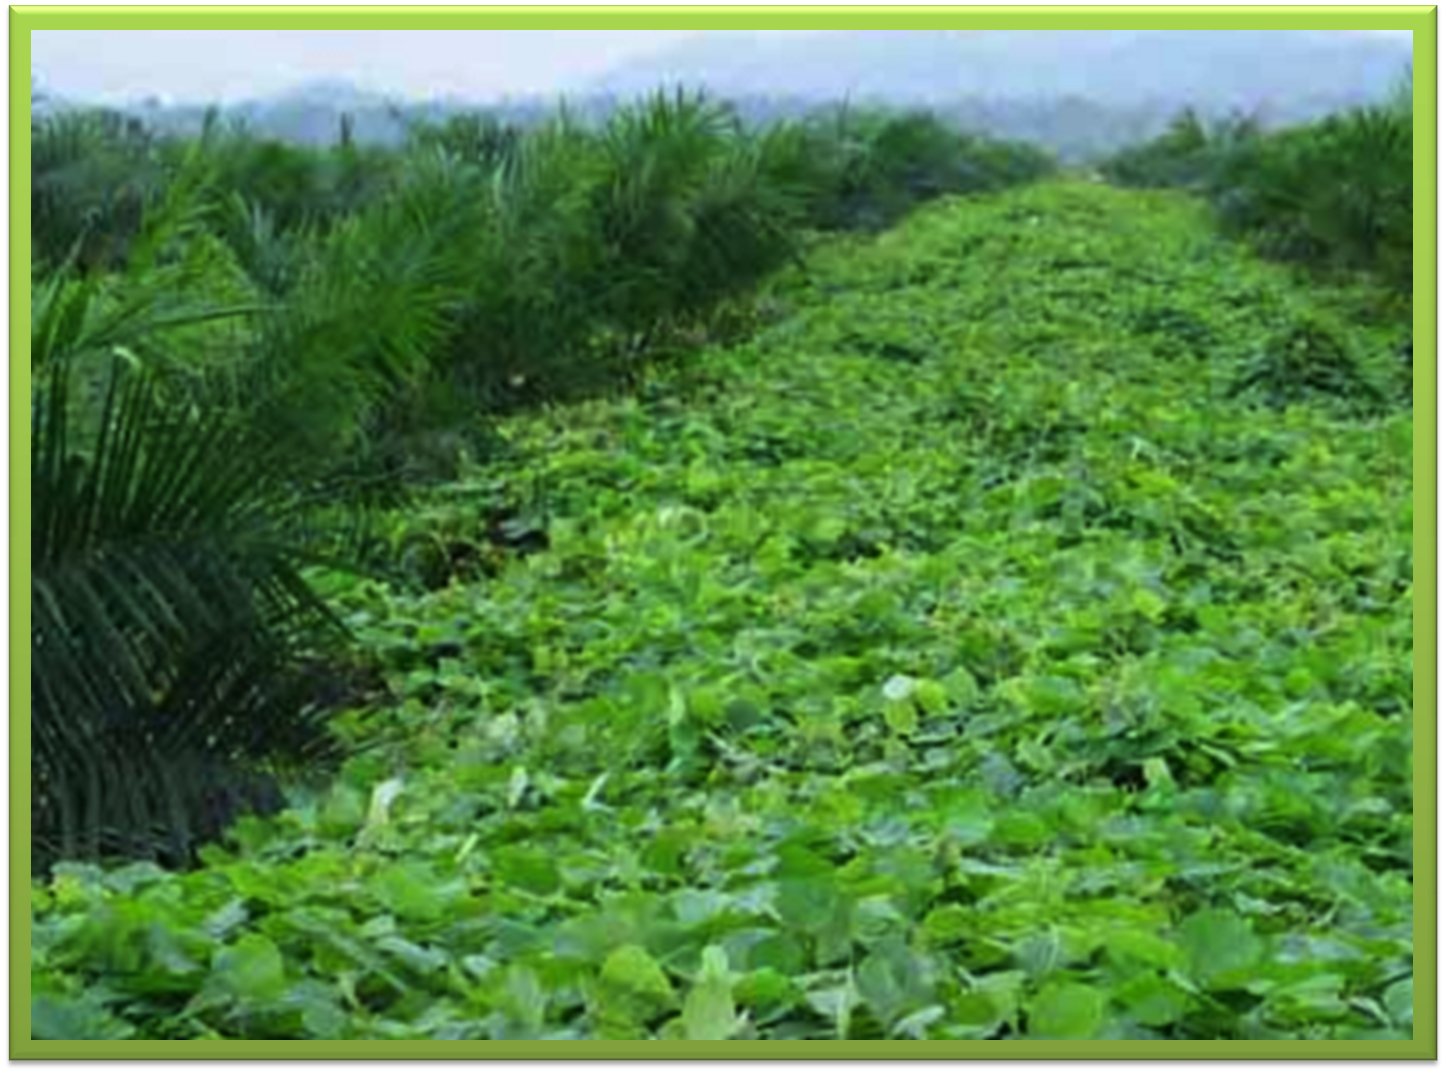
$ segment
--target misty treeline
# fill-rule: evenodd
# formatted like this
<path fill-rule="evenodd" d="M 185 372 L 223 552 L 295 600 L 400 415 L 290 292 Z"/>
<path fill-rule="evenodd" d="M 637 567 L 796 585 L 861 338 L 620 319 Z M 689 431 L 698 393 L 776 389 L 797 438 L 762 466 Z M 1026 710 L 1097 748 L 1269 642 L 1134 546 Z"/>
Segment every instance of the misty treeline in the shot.
<path fill-rule="evenodd" d="M 1117 184 L 1132 187 L 1182 187 L 1196 192 L 1213 206 L 1222 227 L 1251 239 L 1265 255 L 1325 268 L 1366 272 L 1384 281 L 1409 301 L 1412 277 L 1413 112 L 1411 72 L 1407 71 L 1388 100 L 1337 112 L 1310 123 L 1271 132 L 1252 116 L 1240 115 L 1213 120 L 1190 110 L 1178 115 L 1163 135 L 1110 157 L 1101 165 L 1104 175 Z"/>

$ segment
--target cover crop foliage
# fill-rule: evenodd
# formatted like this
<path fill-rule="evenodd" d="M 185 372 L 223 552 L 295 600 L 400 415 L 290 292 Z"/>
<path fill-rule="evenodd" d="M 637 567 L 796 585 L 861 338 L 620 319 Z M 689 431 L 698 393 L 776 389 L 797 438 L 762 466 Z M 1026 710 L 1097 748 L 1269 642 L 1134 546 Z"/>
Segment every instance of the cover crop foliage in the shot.
<path fill-rule="evenodd" d="M 68 114 L 34 123 L 32 408 L 35 799 L 34 862 L 117 853 L 183 862 L 251 799 L 264 764 L 324 752 L 324 727 L 295 679 L 323 613 L 299 566 L 320 559 L 383 569 L 367 521 L 422 482 L 454 474 L 460 458 L 493 450 L 490 422 L 505 411 L 622 386 L 686 335 L 716 326 L 767 276 L 800 255 L 817 202 L 834 197 L 828 171 L 799 174 L 800 127 L 747 132 L 723 104 L 664 93 L 588 128 L 564 115 L 525 132 L 480 117 L 418 130 L 405 153 L 359 149 L 347 133 L 327 152 L 262 142 L 211 121 L 195 141 L 156 139 L 137 123 L 106 114 Z M 866 195 L 899 208 L 961 185 L 960 162 L 977 154 L 976 189 L 1015 178 L 994 174 L 993 147 L 934 125 L 934 163 L 905 146 L 850 147 L 849 166 L 882 169 Z M 233 805 L 207 804 L 208 786 Z"/>
<path fill-rule="evenodd" d="M 562 117 L 524 132 L 479 123 L 421 132 L 407 152 L 377 160 L 376 191 L 335 212 L 300 184 L 299 212 L 217 180 L 215 137 L 175 146 L 116 263 L 60 252 L 33 279 L 32 1031 L 35 1039 L 562 1040 L 1408 1039 L 1413 1035 L 1413 506 L 1410 371 L 1367 281 L 1301 276 L 1226 238 L 1197 196 L 1049 178 L 1030 152 L 959 138 L 924 117 L 838 117 L 750 132 L 706 100 L 665 96 L 593 126 Z"/>

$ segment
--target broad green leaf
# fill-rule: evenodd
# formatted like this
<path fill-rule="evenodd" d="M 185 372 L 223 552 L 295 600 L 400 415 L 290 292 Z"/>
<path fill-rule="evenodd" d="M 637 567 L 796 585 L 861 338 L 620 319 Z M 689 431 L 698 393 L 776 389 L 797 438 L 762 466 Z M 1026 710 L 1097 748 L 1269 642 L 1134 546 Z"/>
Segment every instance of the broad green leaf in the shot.
<path fill-rule="evenodd" d="M 894 702 L 901 702 L 909 700 L 914 696 L 919 682 L 909 676 L 895 675 L 890 678 L 884 683 L 882 690 L 885 701 Z"/>
<path fill-rule="evenodd" d="M 498 881 L 536 894 L 545 895 L 555 892 L 562 885 L 562 875 L 555 857 L 542 850 L 521 846 L 506 846 L 498 849 L 493 855 L 493 873 Z"/>
<path fill-rule="evenodd" d="M 60 1041 L 73 1040 L 119 1040 L 135 1038 L 136 1033 L 134 1028 L 105 1011 L 98 1002 L 85 998 L 72 999 L 50 994 L 37 994 L 32 996 L 31 1015 L 31 1038 L 35 1040 Z"/>
<path fill-rule="evenodd" d="M 971 847 L 986 843 L 994 828 L 994 818 L 995 806 L 989 794 L 980 789 L 959 789 L 951 788 L 938 797 L 937 814 L 945 833 L 961 847 Z"/>
<path fill-rule="evenodd" d="M 506 801 L 508 809 L 515 809 L 519 807 L 532 784 L 527 768 L 520 765 L 513 769 L 508 786 Z"/>
<path fill-rule="evenodd" d="M 886 725 L 896 734 L 906 737 L 917 733 L 919 726 L 918 709 L 912 699 L 896 700 L 886 699 L 884 703 L 884 714 Z"/>
<path fill-rule="evenodd" d="M 542 981 L 532 969 L 524 965 L 512 965 L 507 969 L 501 1001 L 517 1020 L 520 1026 L 530 1034 L 535 1035 L 544 1029 L 549 1002 L 549 995 Z"/>
<path fill-rule="evenodd" d="M 1413 1025 L 1414 990 L 1412 977 L 1394 983 L 1386 989 L 1382 1000 L 1387 1011 L 1398 1025 Z"/>
<path fill-rule="evenodd" d="M 1058 929 L 1050 929 L 1030 936 L 1016 946 L 1014 953 L 1016 964 L 1035 980 L 1041 980 L 1051 975 L 1062 964 L 1064 957 L 1064 948 Z"/>
<path fill-rule="evenodd" d="M 711 946 L 704 950 L 702 971 L 685 999 L 682 1016 L 687 1040 L 726 1040 L 732 1037 L 740 1026 L 733 996 L 733 977 L 728 968 L 727 956 L 721 947 Z"/>
<path fill-rule="evenodd" d="M 891 1027 L 902 1017 L 923 1007 L 934 998 L 934 990 L 929 966 L 898 938 L 882 942 L 866 956 L 856 969 L 855 980 L 858 995 L 883 1025 Z"/>
<path fill-rule="evenodd" d="M 391 807 L 404 790 L 405 784 L 401 778 L 392 778 L 379 784 L 373 791 L 363 834 L 368 836 L 387 825 Z"/>
<path fill-rule="evenodd" d="M 284 998 L 284 1005 L 301 1011 L 303 1026 L 310 1039 L 325 1040 L 346 1038 L 349 1026 L 348 1014 L 339 1001 L 339 996 L 334 987 L 316 980 L 304 980 L 292 987 Z"/>
<path fill-rule="evenodd" d="M 1183 959 L 1179 948 L 1165 938 L 1139 929 L 1120 928 L 1109 930 L 1104 937 L 1103 944 L 1113 960 L 1124 963 L 1137 962 L 1161 968 L 1176 968 L 1181 966 Z"/>
<path fill-rule="evenodd" d="M 1176 1022 L 1190 1009 L 1191 999 L 1166 976 L 1151 972 L 1142 974 L 1115 989 L 1112 997 L 1125 1008 L 1127 1017 L 1139 1025 L 1150 1027 L 1164 1027 Z"/>
<path fill-rule="evenodd" d="M 447 964 L 447 956 L 436 949 L 426 948 L 395 935 L 389 935 L 376 940 L 376 948 L 393 956 L 399 962 L 413 972 L 424 976 L 438 971 Z"/>
<path fill-rule="evenodd" d="M 1029 1003 L 1027 1008 L 1030 1032 L 1033 1036 L 1054 1039 L 1091 1039 L 1097 1035 L 1104 1023 L 1107 1005 L 1106 994 L 1095 988 L 1081 984 L 1057 983 L 1047 985 Z"/>
<path fill-rule="evenodd" d="M 948 689 L 938 681 L 924 680 L 916 683 L 913 698 L 924 712 L 932 716 L 944 715 L 950 708 L 950 698 Z"/>
<path fill-rule="evenodd" d="M 958 706 L 969 706 L 977 701 L 980 690 L 978 680 L 967 668 L 954 668 L 941 682 L 949 700 Z"/>
<path fill-rule="evenodd" d="M 1144 776 L 1148 785 L 1153 788 L 1162 787 L 1171 787 L 1175 785 L 1175 780 L 1167 761 L 1157 757 L 1148 759 L 1144 762 L 1143 769 Z"/>
<path fill-rule="evenodd" d="M 277 1002 L 286 991 L 288 981 L 286 968 L 280 949 L 268 938 L 257 933 L 244 936 L 235 944 L 217 953 L 206 988 L 249 1007 L 263 1006 Z"/>
<path fill-rule="evenodd" d="M 1180 926 L 1180 944 L 1188 959 L 1190 975 L 1197 982 L 1208 987 L 1233 981 L 1259 964 L 1264 948 L 1247 920 L 1228 910 L 1203 910 L 1186 919 Z"/>
<path fill-rule="evenodd" d="M 604 985 L 619 989 L 656 1011 L 671 1008 L 676 1002 L 676 996 L 666 973 L 654 958 L 640 946 L 628 945 L 617 948 L 608 956 L 601 969 L 600 978 Z"/>
<path fill-rule="evenodd" d="M 203 928 L 210 936 L 218 940 L 223 940 L 247 921 L 248 917 L 244 902 L 240 899 L 233 899 L 206 918 Z"/>
<path fill-rule="evenodd" d="M 447 903 L 441 888 L 441 880 L 430 867 L 420 862 L 402 861 L 385 867 L 369 879 L 368 888 L 387 909 L 401 917 L 423 921 L 433 921 L 441 916 Z"/>
<path fill-rule="evenodd" d="M 805 997 L 809 1006 L 830 1023 L 836 1039 L 848 1039 L 853 1016 L 853 1011 L 859 1000 L 859 994 L 849 979 L 835 986 L 819 988 L 808 992 Z"/>

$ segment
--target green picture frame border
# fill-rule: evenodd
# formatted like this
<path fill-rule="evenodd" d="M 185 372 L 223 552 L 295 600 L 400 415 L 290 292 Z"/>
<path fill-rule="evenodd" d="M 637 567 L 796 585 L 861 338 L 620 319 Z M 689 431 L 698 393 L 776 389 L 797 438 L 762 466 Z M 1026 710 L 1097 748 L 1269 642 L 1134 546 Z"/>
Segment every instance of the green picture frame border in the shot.
<path fill-rule="evenodd" d="M 29 343 L 28 249 L 22 241 L 29 228 L 30 33 L 35 30 L 278 29 L 458 30 L 463 29 L 1029 29 L 1074 30 L 1108 29 L 1397 30 L 1413 32 L 1415 118 L 1414 337 L 1423 340 L 1423 361 L 1415 364 L 1414 399 L 1426 405 L 1415 427 L 1414 540 L 1417 551 L 1413 636 L 1423 642 L 1414 680 L 1415 768 L 1414 917 L 1423 962 L 1415 976 L 1415 1037 L 1412 1041 L 946 1042 L 487 1042 L 289 1041 L 67 1042 L 30 1040 L 28 839 L 29 725 L 12 716 L 10 727 L 11 1060 L 663 1060 L 956 1060 L 960 1059 L 1217 1060 L 1432 1060 L 1436 1059 L 1436 824 L 1435 629 L 1436 370 L 1434 357 L 1436 272 L 1436 8 L 1429 6 L 1321 7 L 792 7 L 776 6 L 692 7 L 19 7 L 10 8 L 11 428 L 11 703 L 16 714 L 25 702 L 18 685 L 30 658 L 21 638 L 29 631 L 29 607 L 18 599 L 29 561 L 29 449 L 26 434 L 30 367 L 19 360 Z"/>

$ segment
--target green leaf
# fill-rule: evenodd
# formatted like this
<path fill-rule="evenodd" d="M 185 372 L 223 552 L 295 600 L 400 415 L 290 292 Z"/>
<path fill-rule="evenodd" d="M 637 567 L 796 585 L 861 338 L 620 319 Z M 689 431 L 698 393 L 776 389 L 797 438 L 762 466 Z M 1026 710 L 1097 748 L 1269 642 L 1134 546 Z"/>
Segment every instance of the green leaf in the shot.
<path fill-rule="evenodd" d="M 957 789 L 951 788 L 937 795 L 936 813 L 946 834 L 961 846 L 970 847 L 986 843 L 994 829 L 994 805 L 989 794 L 984 791 L 975 789 Z"/>
<path fill-rule="evenodd" d="M 1161 758 L 1156 757 L 1147 759 L 1144 763 L 1143 768 L 1144 776 L 1148 785 L 1153 788 L 1175 786 L 1175 781 L 1167 761 Z"/>
<path fill-rule="evenodd" d="M 1126 964 L 1134 962 L 1165 969 L 1181 967 L 1184 959 L 1178 947 L 1163 937 L 1139 929 L 1122 928 L 1109 930 L 1104 937 L 1104 945 L 1112 960 Z"/>
<path fill-rule="evenodd" d="M 1260 962 L 1265 947 L 1246 920 L 1229 910 L 1202 910 L 1185 920 L 1180 926 L 1180 944 L 1187 957 L 1191 978 L 1205 987 L 1227 986 L 1242 979 Z"/>
<path fill-rule="evenodd" d="M 413 861 L 405 861 L 386 866 L 369 880 L 368 888 L 388 910 L 404 918 L 423 921 L 439 920 L 447 903 L 439 888 L 441 880 L 427 864 Z"/>
<path fill-rule="evenodd" d="M 518 808 L 531 785 L 531 780 L 526 767 L 519 765 L 513 769 L 508 786 L 506 801 L 508 808 L 514 810 Z"/>
<path fill-rule="evenodd" d="M 1040 981 L 1049 976 L 1061 965 L 1064 952 L 1060 934 L 1056 928 L 1030 936 L 1015 947 L 1014 955 L 1016 963 L 1035 981 Z"/>
<path fill-rule="evenodd" d="M 950 694 L 948 688 L 942 683 L 932 680 L 923 680 L 916 683 L 913 697 L 927 715 L 938 716 L 946 714 L 950 707 Z"/>
<path fill-rule="evenodd" d="M 555 857 L 544 851 L 521 846 L 506 846 L 498 849 L 493 856 L 495 877 L 501 882 L 540 895 L 548 895 L 558 890 L 562 884 L 562 875 Z"/>
<path fill-rule="evenodd" d="M 404 781 L 399 778 L 393 778 L 380 783 L 374 788 L 368 809 L 363 835 L 371 835 L 388 824 L 390 808 L 404 790 Z"/>
<path fill-rule="evenodd" d="M 817 988 L 808 992 L 805 997 L 807 1005 L 830 1022 L 836 1039 L 844 1040 L 849 1038 L 854 1009 L 860 999 L 852 979 L 846 979 L 836 985 Z"/>
<path fill-rule="evenodd" d="M 797 879 L 786 879 L 779 883 L 775 906 L 786 925 L 813 936 L 818 944 L 818 954 L 821 964 L 832 965 L 847 955 L 852 937 L 853 902 L 840 890 L 836 879 L 831 875 Z"/>
<path fill-rule="evenodd" d="M 507 970 L 501 1002 L 528 1034 L 534 1036 L 541 1032 L 546 1022 L 546 1016 L 549 1004 L 549 995 L 537 973 L 525 965 L 512 965 Z"/>
<path fill-rule="evenodd" d="M 884 716 L 886 724 L 894 733 L 906 737 L 917 733 L 919 726 L 918 711 L 913 699 L 898 700 L 886 699 L 884 703 Z"/>
<path fill-rule="evenodd" d="M 287 988 L 286 968 L 280 949 L 268 938 L 257 933 L 243 937 L 234 945 L 217 953 L 206 989 L 216 991 L 245 1006 L 252 1007 L 272 1004 L 280 1000 Z"/>
<path fill-rule="evenodd" d="M 607 958 L 601 970 L 600 979 L 605 986 L 615 988 L 634 998 L 650 1016 L 676 1006 L 676 995 L 666 973 L 654 958 L 641 946 L 627 945 L 615 949 Z"/>
<path fill-rule="evenodd" d="M 1382 999 L 1384 1007 L 1397 1025 L 1413 1025 L 1414 987 L 1412 978 L 1406 978 L 1395 983 L 1386 989 Z"/>
<path fill-rule="evenodd" d="M 974 704 L 978 699 L 980 691 L 979 682 L 968 669 L 960 667 L 950 671 L 941 682 L 949 701 L 956 705 L 967 706 Z"/>
<path fill-rule="evenodd" d="M 933 997 L 933 985 L 927 965 L 898 937 L 883 941 L 863 959 L 856 972 L 855 985 L 859 996 L 883 1025 L 892 1028 L 901 1017 L 926 1005 Z"/>
<path fill-rule="evenodd" d="M 1046 986 L 1028 1005 L 1029 1028 L 1032 1036 L 1056 1039 L 1091 1039 L 1097 1035 L 1105 1020 L 1107 1004 L 1106 994 L 1095 988 L 1084 984 L 1059 983 Z"/>
<path fill-rule="evenodd" d="M 437 972 L 447 964 L 447 956 L 436 949 L 426 948 L 395 935 L 389 935 L 376 940 L 376 948 L 381 951 L 390 954 L 414 973 L 424 976 Z"/>
<path fill-rule="evenodd" d="M 727 955 L 721 947 L 711 946 L 704 950 L 702 972 L 685 999 L 682 1017 L 687 1040 L 727 1040 L 735 1034 L 740 1026 L 733 995 L 733 977 L 728 968 Z"/>
<path fill-rule="evenodd" d="M 89 997 L 74 999 L 48 994 L 34 994 L 32 998 L 31 1021 L 31 1038 L 35 1040 L 60 1041 L 73 1040 L 120 1040 L 135 1038 L 135 1029 L 107 1012 L 101 1003 Z"/>
<path fill-rule="evenodd" d="M 284 1000 L 285 1005 L 300 1011 L 304 1028 L 310 1039 L 327 1040 L 347 1038 L 344 1034 L 348 1029 L 348 1015 L 340 1004 L 334 987 L 315 980 L 305 980 L 290 989 Z"/>
<path fill-rule="evenodd" d="M 902 675 L 894 675 L 883 684 L 882 691 L 885 701 L 896 702 L 901 702 L 909 700 L 914 696 L 918 683 L 915 679 Z"/>
<path fill-rule="evenodd" d="M 1113 995 L 1115 1001 L 1125 1007 L 1128 1018 L 1139 1025 L 1150 1027 L 1163 1027 L 1175 1023 L 1189 1010 L 1191 1002 L 1188 996 L 1172 981 L 1155 973 L 1145 973 L 1116 988 Z"/>

